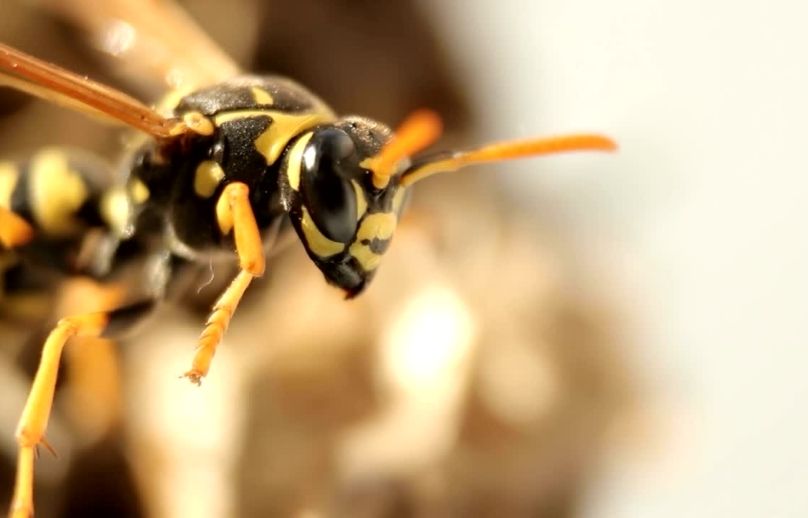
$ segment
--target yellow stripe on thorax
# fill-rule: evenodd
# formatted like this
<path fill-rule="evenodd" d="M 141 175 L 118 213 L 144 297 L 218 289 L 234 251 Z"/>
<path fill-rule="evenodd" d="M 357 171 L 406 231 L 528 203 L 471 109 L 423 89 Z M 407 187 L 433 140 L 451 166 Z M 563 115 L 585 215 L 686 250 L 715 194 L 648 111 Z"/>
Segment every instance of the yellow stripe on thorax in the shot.
<path fill-rule="evenodd" d="M 255 102 L 260 105 L 274 105 L 274 100 L 271 94 L 266 90 L 262 88 L 254 86 L 251 89 Z"/>
<path fill-rule="evenodd" d="M 290 140 L 304 131 L 321 124 L 331 122 L 335 120 L 333 113 L 323 108 L 321 111 L 313 111 L 297 113 L 288 113 L 275 110 L 242 110 L 220 113 L 213 117 L 216 126 L 220 126 L 224 123 L 246 118 L 257 117 L 270 117 L 272 121 L 265 131 L 255 139 L 255 147 L 265 158 L 268 165 L 273 165 L 288 144 Z"/>

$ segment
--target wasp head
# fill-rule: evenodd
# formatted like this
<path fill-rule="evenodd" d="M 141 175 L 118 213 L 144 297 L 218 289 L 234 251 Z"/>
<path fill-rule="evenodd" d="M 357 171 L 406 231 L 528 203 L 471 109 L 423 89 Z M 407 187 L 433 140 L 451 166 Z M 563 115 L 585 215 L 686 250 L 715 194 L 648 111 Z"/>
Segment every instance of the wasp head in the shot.
<path fill-rule="evenodd" d="M 394 177 L 382 185 L 375 181 L 369 163 L 391 137 L 391 132 L 386 126 L 364 118 L 348 117 L 331 124 L 320 126 L 302 135 L 288 148 L 279 177 L 282 202 L 308 254 L 330 283 L 344 290 L 349 298 L 359 294 L 373 277 L 393 235 L 405 196 L 405 190 Z"/>
<path fill-rule="evenodd" d="M 372 278 L 393 234 L 407 192 L 411 185 L 435 174 L 456 171 L 470 165 L 560 152 L 590 150 L 612 150 L 616 147 L 612 139 L 594 134 L 578 134 L 546 138 L 499 142 L 469 150 L 420 154 L 439 137 L 442 128 L 440 120 L 433 112 L 422 110 L 414 113 L 399 126 L 394 135 L 383 125 L 361 118 L 346 118 L 332 125 L 322 126 L 300 136 L 287 152 L 280 177 L 282 201 L 309 255 L 331 283 L 343 288 L 349 297 L 357 295 Z"/>

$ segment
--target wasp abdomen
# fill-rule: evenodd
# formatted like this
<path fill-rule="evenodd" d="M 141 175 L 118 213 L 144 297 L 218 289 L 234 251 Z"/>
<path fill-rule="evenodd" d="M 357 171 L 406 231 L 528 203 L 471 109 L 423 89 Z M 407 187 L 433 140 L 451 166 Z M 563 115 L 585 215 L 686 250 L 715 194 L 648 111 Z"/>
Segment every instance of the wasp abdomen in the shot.
<path fill-rule="evenodd" d="M 97 227 L 106 228 L 121 226 L 127 209 L 121 205 L 117 206 L 112 191 L 110 170 L 106 163 L 97 158 L 82 152 L 53 148 L 45 148 L 22 162 L 0 161 L 0 206 L 10 210 L 30 223 L 36 232 L 36 240 L 67 240 L 79 238 L 91 228 Z"/>

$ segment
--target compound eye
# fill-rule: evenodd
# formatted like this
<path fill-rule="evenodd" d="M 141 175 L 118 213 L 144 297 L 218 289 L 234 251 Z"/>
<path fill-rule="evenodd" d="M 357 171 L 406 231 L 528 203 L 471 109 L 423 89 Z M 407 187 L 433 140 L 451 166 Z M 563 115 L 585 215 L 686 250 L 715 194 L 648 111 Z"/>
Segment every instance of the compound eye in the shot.
<path fill-rule="evenodd" d="M 352 173 L 358 166 L 354 142 L 344 131 L 334 128 L 328 128 L 315 133 L 304 152 L 301 179 L 301 192 L 304 204 L 318 229 L 328 238 L 338 242 L 347 243 L 352 239 L 356 229 L 357 199 L 350 180 Z"/>

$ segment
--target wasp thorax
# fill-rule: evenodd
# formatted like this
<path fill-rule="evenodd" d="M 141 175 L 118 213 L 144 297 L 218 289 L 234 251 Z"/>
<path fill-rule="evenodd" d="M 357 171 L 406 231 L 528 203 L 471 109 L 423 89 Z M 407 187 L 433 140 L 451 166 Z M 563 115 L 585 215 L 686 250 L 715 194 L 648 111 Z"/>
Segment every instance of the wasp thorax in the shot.
<path fill-rule="evenodd" d="M 371 172 L 360 165 L 368 158 L 374 156 L 390 138 L 391 131 L 380 123 L 353 117 L 340 120 L 332 125 L 318 127 L 302 135 L 290 146 L 285 157 L 280 178 L 283 202 L 307 252 L 329 282 L 345 290 L 350 297 L 358 294 L 374 275 L 396 227 L 404 191 L 395 180 L 382 189 L 374 187 Z"/>

